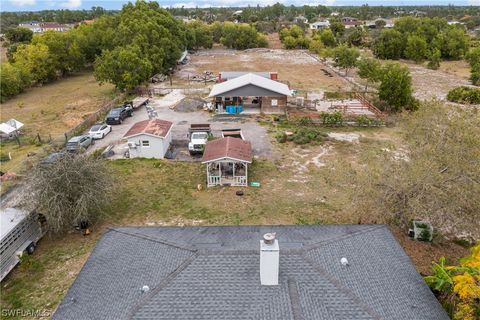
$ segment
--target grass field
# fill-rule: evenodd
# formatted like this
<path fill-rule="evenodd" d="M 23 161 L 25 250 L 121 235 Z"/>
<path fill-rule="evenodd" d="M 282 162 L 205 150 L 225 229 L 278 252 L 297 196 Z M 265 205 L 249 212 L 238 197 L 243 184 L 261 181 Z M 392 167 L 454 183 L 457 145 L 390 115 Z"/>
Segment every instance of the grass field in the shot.
<path fill-rule="evenodd" d="M 377 152 L 381 148 L 399 144 L 399 131 L 395 128 L 348 129 L 338 128 L 333 131 L 352 133 L 359 133 L 363 136 L 357 144 L 330 140 L 300 147 L 291 143 L 275 144 L 283 156 L 275 161 L 254 161 L 249 171 L 249 180 L 260 182 L 260 188 L 243 188 L 245 193 L 242 197 L 235 194 L 236 188 L 225 187 L 205 188 L 205 169 L 198 163 L 139 159 L 117 160 L 108 162 L 118 186 L 111 207 L 106 210 L 105 222 L 94 226 L 92 234 L 84 236 L 75 230 L 63 237 L 42 239 L 35 254 L 22 266 L 13 271 L 2 284 L 2 306 L 6 308 L 39 309 L 54 310 L 74 280 L 102 232 L 108 227 L 129 225 L 148 226 L 283 224 L 352 223 L 369 223 L 372 218 L 351 210 L 351 203 L 354 196 L 344 186 L 348 181 L 344 175 L 334 173 L 342 171 L 340 159 L 355 164 L 364 153 Z M 430 269 L 431 262 L 443 255 L 453 259 L 466 254 L 466 249 L 451 243 L 437 242 L 432 244 L 411 242 L 403 230 L 393 228 L 392 230 L 421 273 L 427 273 Z M 277 129 L 272 127 L 270 131 L 272 140 Z M 197 189 L 198 184 L 203 186 L 202 190 Z"/>
<path fill-rule="evenodd" d="M 25 92 L 1 104 L 0 122 L 13 118 L 25 124 L 22 130 L 23 135 L 21 139 L 22 145 L 18 146 L 16 141 L 2 142 L 2 154 L 10 154 L 13 160 L 2 163 L 2 171 L 21 171 L 21 162 L 27 159 L 27 154 L 37 153 L 41 152 L 42 146 L 34 137 L 39 134 L 43 142 L 51 137 L 55 139 L 63 136 L 63 133 L 81 123 L 85 116 L 99 109 L 103 104 L 112 99 L 114 93 L 112 85 L 106 84 L 99 86 L 91 72 L 83 72 L 42 86 L 29 89 Z"/>

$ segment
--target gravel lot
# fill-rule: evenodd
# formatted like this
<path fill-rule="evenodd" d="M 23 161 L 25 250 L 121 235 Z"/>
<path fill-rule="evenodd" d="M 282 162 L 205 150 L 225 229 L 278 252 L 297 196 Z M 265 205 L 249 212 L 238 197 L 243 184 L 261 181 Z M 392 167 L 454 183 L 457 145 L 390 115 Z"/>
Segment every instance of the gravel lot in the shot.
<path fill-rule="evenodd" d="M 149 106 L 153 107 L 157 113 L 159 119 L 166 120 L 173 122 L 172 137 L 176 144 L 183 145 L 188 142 L 188 130 L 191 123 L 208 123 L 211 125 L 213 136 L 220 137 L 222 129 L 240 128 L 241 129 L 245 139 L 251 141 L 255 158 L 271 158 L 275 156 L 270 139 L 265 128 L 259 125 L 254 119 L 248 118 L 234 118 L 231 120 L 223 118 L 219 121 L 210 113 L 204 111 L 190 112 L 177 112 L 171 107 L 185 97 L 180 90 L 175 89 L 170 93 L 162 97 L 157 97 L 150 99 Z M 107 135 L 104 139 L 96 140 L 94 145 L 87 151 L 92 154 L 95 150 L 106 147 L 111 144 L 115 145 L 114 149 L 115 157 L 122 157 L 125 150 L 126 152 L 126 142 L 121 140 L 125 134 L 134 123 L 147 119 L 148 117 L 145 107 L 142 107 L 134 112 L 133 117 L 128 118 L 120 125 L 113 125 L 111 133 Z M 192 160 L 185 147 L 180 147 L 178 160 Z M 200 160 L 197 156 L 194 160 Z"/>

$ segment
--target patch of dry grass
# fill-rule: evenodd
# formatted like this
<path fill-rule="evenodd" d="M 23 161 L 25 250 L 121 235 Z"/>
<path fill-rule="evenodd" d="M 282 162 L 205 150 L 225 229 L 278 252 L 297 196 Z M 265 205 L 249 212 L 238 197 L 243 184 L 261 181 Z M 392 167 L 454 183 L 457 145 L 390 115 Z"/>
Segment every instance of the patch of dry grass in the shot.
<path fill-rule="evenodd" d="M 64 133 L 82 122 L 87 115 L 94 112 L 112 98 L 113 86 L 109 84 L 99 85 L 90 72 L 84 72 L 38 87 L 30 88 L 25 92 L 1 104 L 0 123 L 13 118 L 25 124 L 22 130 L 21 147 L 14 141 L 3 142 L 1 146 L 1 152 L 6 155 L 10 153 L 12 160 L 2 163 L 2 171 L 11 171 L 18 172 L 22 171 L 28 154 L 39 154 L 44 153 L 42 144 L 51 138 L 55 140 L 62 139 Z M 35 138 L 38 133 L 41 137 L 42 143 Z"/>
<path fill-rule="evenodd" d="M 29 135 L 35 135 L 39 133 L 44 136 L 59 136 L 81 122 L 87 114 L 94 112 L 103 104 L 112 99 L 113 86 L 108 84 L 100 86 L 93 76 L 91 72 L 83 72 L 85 73 L 76 74 L 39 87 L 30 88 L 25 92 L 5 102 L 0 105 L 1 111 L 0 120 L 3 122 L 13 117 L 26 125 L 21 131 Z"/>

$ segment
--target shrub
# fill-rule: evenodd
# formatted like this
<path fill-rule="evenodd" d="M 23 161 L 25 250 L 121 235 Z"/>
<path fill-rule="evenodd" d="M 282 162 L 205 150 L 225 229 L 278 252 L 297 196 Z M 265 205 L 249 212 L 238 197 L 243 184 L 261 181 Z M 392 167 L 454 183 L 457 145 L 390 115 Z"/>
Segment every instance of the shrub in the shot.
<path fill-rule="evenodd" d="M 343 115 L 341 112 L 337 111 L 332 113 L 322 112 L 320 115 L 321 120 L 322 118 L 322 123 L 325 125 L 341 125 L 343 122 Z"/>
<path fill-rule="evenodd" d="M 276 137 L 277 142 L 281 143 L 285 143 L 287 140 L 287 136 L 285 132 L 281 132 L 281 133 L 276 134 L 275 139 Z"/>
<path fill-rule="evenodd" d="M 475 88 L 463 86 L 450 90 L 447 96 L 447 100 L 454 102 L 466 104 L 480 104 L 480 88 Z"/>
<path fill-rule="evenodd" d="M 323 142 L 325 137 L 327 137 L 327 134 L 318 130 L 319 129 L 308 127 L 304 127 L 296 130 L 293 135 L 289 136 L 286 138 L 288 141 L 292 141 L 298 145 L 302 145 L 307 144 L 313 142 Z"/>

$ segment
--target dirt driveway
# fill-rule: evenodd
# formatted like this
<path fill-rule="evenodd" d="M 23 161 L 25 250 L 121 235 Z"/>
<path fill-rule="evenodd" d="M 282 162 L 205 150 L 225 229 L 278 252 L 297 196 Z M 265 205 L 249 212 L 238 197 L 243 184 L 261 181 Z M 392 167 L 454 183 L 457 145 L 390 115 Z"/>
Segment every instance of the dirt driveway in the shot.
<path fill-rule="evenodd" d="M 212 129 L 212 134 L 216 137 L 221 137 L 221 129 L 228 129 L 239 128 L 241 129 L 245 139 L 251 141 L 253 150 L 254 156 L 260 158 L 271 158 L 276 157 L 271 141 L 266 129 L 257 123 L 255 119 L 246 117 L 228 119 L 224 118 L 216 119 L 213 114 L 205 111 L 185 112 L 178 112 L 170 108 L 185 97 L 180 89 L 176 89 L 162 97 L 155 97 L 150 99 L 149 106 L 154 108 L 158 115 L 159 119 L 165 120 L 173 122 L 172 135 L 175 144 L 184 146 L 188 144 L 188 130 L 191 123 L 209 123 Z M 114 149 L 116 157 L 122 157 L 124 151 L 126 151 L 126 145 L 123 137 L 132 125 L 137 122 L 148 119 L 146 107 L 142 107 L 135 111 L 132 117 L 127 118 L 121 125 L 113 125 L 111 133 L 107 135 L 104 139 L 96 140 L 94 145 L 87 152 L 92 153 L 96 150 L 106 147 L 112 143 L 115 147 Z M 181 160 L 191 160 L 185 154 L 189 150 L 182 150 L 182 155 Z"/>
<path fill-rule="evenodd" d="M 149 105 L 153 107 L 156 111 L 159 119 L 167 120 L 173 122 L 174 126 L 172 130 L 172 139 L 178 141 L 188 141 L 187 133 L 191 123 L 209 123 L 212 130 L 212 134 L 216 137 L 221 137 L 221 129 L 227 129 L 240 128 L 246 140 L 251 141 L 254 155 L 255 157 L 264 158 L 271 158 L 276 156 L 266 128 L 258 124 L 255 119 L 246 117 L 238 118 L 232 118 L 230 121 L 225 118 L 216 119 L 213 114 L 205 111 L 185 112 L 178 112 L 170 108 L 184 97 L 180 90 L 174 90 L 163 97 L 151 99 Z"/>
<path fill-rule="evenodd" d="M 143 106 L 135 110 L 132 117 L 128 117 L 124 120 L 122 124 L 118 125 L 112 125 L 112 131 L 102 139 L 95 140 L 94 145 L 87 150 L 87 153 L 90 154 L 99 149 L 104 148 L 111 144 L 116 146 L 115 152 L 118 156 L 118 153 L 123 154 L 124 148 L 125 141 L 122 140 L 127 131 L 137 122 L 148 119 L 148 115 L 145 107 Z M 88 129 L 84 134 L 88 134 Z"/>

